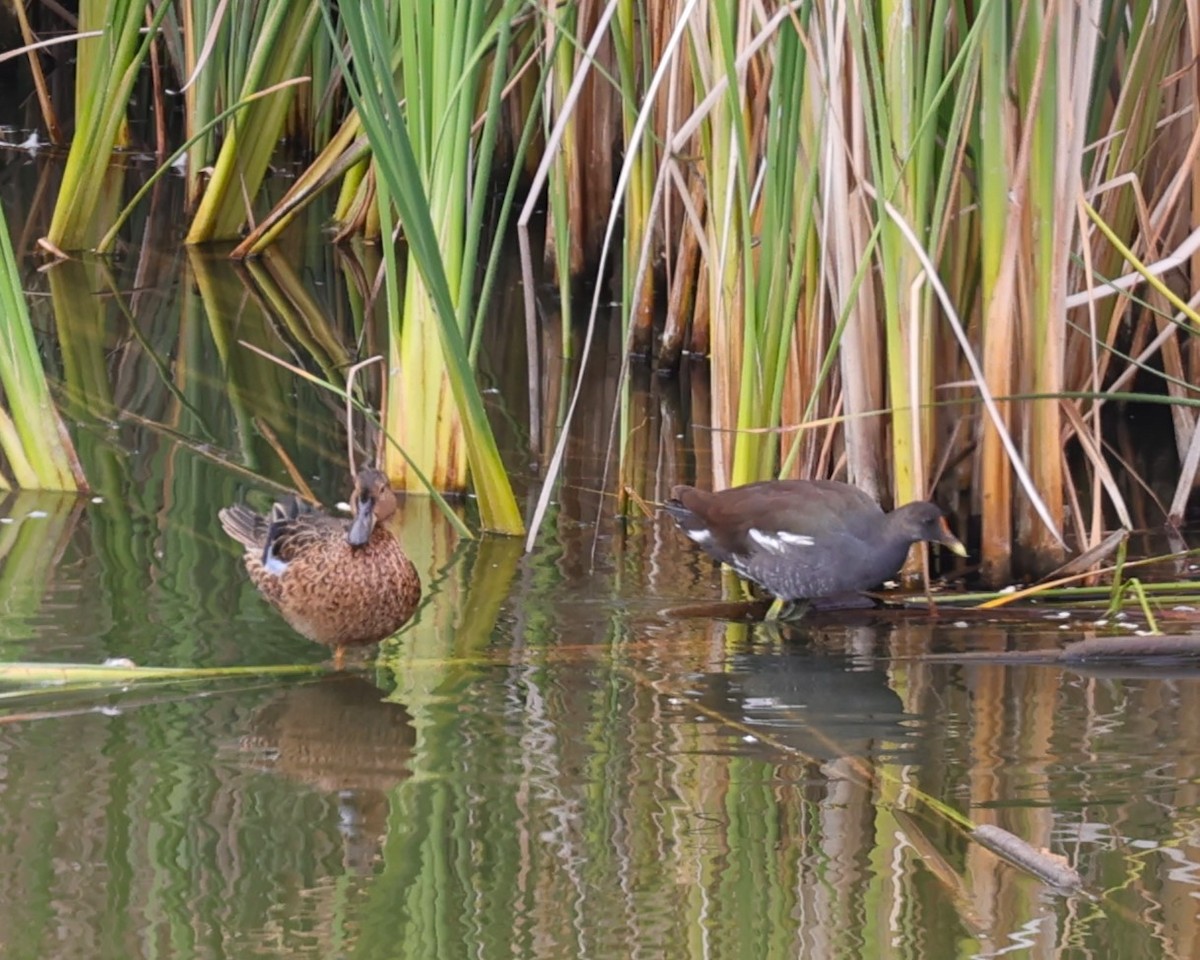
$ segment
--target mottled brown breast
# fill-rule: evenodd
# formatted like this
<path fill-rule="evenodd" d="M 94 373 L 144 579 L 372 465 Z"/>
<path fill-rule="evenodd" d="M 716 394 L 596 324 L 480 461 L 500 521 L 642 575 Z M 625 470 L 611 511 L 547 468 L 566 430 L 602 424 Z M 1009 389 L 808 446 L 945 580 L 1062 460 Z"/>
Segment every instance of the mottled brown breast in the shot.
<path fill-rule="evenodd" d="M 262 557 L 248 551 L 244 560 L 251 578 L 264 597 L 275 606 L 294 629 L 312 640 L 332 647 L 369 644 L 380 641 L 399 630 L 413 615 L 421 597 L 420 578 L 394 536 L 379 523 L 364 546 L 352 547 L 346 539 L 344 531 L 331 525 L 328 535 L 312 538 L 302 550 L 296 551 L 281 574 L 270 573 L 263 565 Z"/>

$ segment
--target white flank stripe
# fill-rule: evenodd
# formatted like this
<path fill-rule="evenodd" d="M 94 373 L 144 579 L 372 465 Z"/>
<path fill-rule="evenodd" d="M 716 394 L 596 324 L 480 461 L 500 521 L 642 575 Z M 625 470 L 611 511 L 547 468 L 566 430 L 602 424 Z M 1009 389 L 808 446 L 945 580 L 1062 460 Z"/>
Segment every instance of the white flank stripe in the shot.
<path fill-rule="evenodd" d="M 787 544 L 795 546 L 811 546 L 815 543 L 814 538 L 808 535 L 794 533 L 786 531 L 779 531 L 778 538 Z"/>
<path fill-rule="evenodd" d="M 749 537 L 757 544 L 764 549 L 777 554 L 783 553 L 785 548 L 783 542 L 775 536 L 755 528 L 750 528 L 748 532 Z"/>

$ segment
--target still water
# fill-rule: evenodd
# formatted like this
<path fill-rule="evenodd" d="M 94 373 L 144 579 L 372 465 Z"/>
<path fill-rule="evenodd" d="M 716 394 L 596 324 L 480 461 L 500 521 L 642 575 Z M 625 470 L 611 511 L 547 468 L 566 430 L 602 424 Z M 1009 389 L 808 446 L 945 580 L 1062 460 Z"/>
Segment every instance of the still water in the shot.
<path fill-rule="evenodd" d="M 1001 620 L 860 611 L 774 627 L 718 619 L 699 605 L 722 597 L 721 577 L 666 521 L 612 519 L 618 481 L 650 502 L 704 468 L 695 415 L 704 406 L 702 374 L 669 384 L 634 375 L 635 457 L 622 470 L 605 451 L 621 350 L 611 338 L 588 373 L 589 410 L 573 433 L 565 481 L 535 552 L 502 538 L 462 543 L 427 500 L 408 499 L 395 526 L 427 585 L 418 617 L 352 674 L 145 686 L 101 694 L 53 690 L 0 702 L 0 958 L 487 957 L 750 958 L 1193 957 L 1200 948 L 1200 679 L 1188 668 L 1094 672 L 1050 666 L 927 659 L 927 653 L 1032 648 L 1095 633 L 1094 618 Z M 345 496 L 348 470 L 339 402 L 241 345 L 245 341 L 326 376 L 378 347 L 362 337 L 351 265 L 317 236 L 247 271 L 208 253 L 137 254 L 120 264 L 67 263 L 27 280 L 52 371 L 94 490 L 90 498 L 8 494 L 0 504 L 0 660 L 96 663 L 113 656 L 164 667 L 322 663 L 327 653 L 292 633 L 255 593 L 217 522 L 217 508 L 244 497 L 261 506 L 296 471 L 329 503 Z M 519 323 L 484 351 L 491 414 L 529 504 L 554 419 L 530 432 Z M 929 800 L 1053 850 L 1084 876 L 1084 894 L 1058 893 L 966 839 Z M 542 369 L 544 410 L 556 411 L 572 374 L 548 325 Z"/>

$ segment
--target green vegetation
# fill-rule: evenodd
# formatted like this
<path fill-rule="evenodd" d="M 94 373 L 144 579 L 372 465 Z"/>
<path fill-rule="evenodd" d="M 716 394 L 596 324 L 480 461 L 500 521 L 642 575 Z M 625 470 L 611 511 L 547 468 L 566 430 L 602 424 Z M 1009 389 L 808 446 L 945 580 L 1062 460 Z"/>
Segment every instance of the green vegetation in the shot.
<path fill-rule="evenodd" d="M 631 354 L 651 351 L 656 304 L 666 304 L 658 363 L 671 369 L 685 347 L 711 357 L 711 394 L 696 420 L 712 428 L 711 481 L 720 486 L 772 475 L 844 476 L 887 502 L 935 495 L 960 515 L 981 517 L 981 565 L 988 580 L 1005 581 L 1013 564 L 1045 571 L 1063 559 L 1065 538 L 1094 545 L 1113 522 L 1132 524 L 1122 491 L 1138 479 L 1106 447 L 1101 415 L 1114 399 L 1169 397 L 1182 472 L 1168 513 L 1178 517 L 1195 480 L 1196 325 L 1183 288 L 1156 278 L 1192 256 L 1189 61 L 1172 40 L 1194 28 L 1187 4 L 1098 3 L 1087 15 L 1057 4 L 870 3 L 864 6 L 617 3 L 610 6 L 395 2 L 367 5 L 184 2 L 157 6 L 83 4 L 79 29 L 103 23 L 103 36 L 80 40 L 74 142 L 48 238 L 59 249 L 85 247 L 103 229 L 107 151 L 121 141 L 134 82 L 147 84 L 160 111 L 182 104 L 182 137 L 155 125 L 159 157 L 187 145 L 191 243 L 246 234 L 234 255 L 261 255 L 321 193 L 334 190 L 337 236 L 383 241 L 385 328 L 374 334 L 388 355 L 385 429 L 440 490 L 477 489 L 485 528 L 516 533 L 522 524 L 474 381 L 494 269 L 522 182 L 528 186 L 521 222 L 531 381 L 539 375 L 531 210 L 546 203 L 545 253 L 561 295 L 562 352 L 571 352 L 571 288 L 598 273 L 585 343 L 593 344 L 608 264 L 618 261 L 623 343 Z M 281 138 L 316 155 L 281 199 L 263 179 Z M 626 389 L 613 416 L 620 457 L 639 445 Z M 559 453 L 548 462 L 540 518 L 553 491 L 574 406 L 560 425 Z M 420 486 L 398 451 L 385 448 L 387 472 L 411 490 Z M 62 26 L 41 9 L 30 36 Z M 47 128 L 65 106 L 43 100 Z M 1130 294 L 1154 280 L 1144 301 Z"/>
<path fill-rule="evenodd" d="M 466 165 L 472 154 L 472 125 L 484 75 L 481 52 L 495 40 L 501 60 L 507 54 L 509 31 L 503 9 L 497 27 L 483 21 L 483 4 L 442 2 L 431 8 L 416 0 L 397 5 L 399 44 L 407 44 L 402 61 L 406 114 L 399 115 L 400 97 L 389 76 L 393 55 L 389 27 L 378 6 L 352 6 L 341 11 L 353 58 L 348 70 L 351 94 L 369 140 L 378 177 L 376 185 L 384 234 L 390 237 L 393 201 L 407 240 L 409 258 L 403 302 L 399 296 L 399 277 L 392 245 L 386 245 L 390 368 L 400 373 L 390 380 L 384 427 L 439 489 L 465 488 L 464 457 L 471 463 L 484 528 L 519 535 L 524 527 L 476 387 L 466 345 L 472 332 L 475 269 L 486 191 L 467 194 L 470 183 L 488 183 L 495 123 L 484 126 L 493 133 L 478 156 L 476 176 L 466 176 Z M 423 489 L 423 484 L 407 470 L 407 460 L 389 444 L 383 461 L 389 475 L 404 478 L 406 489 Z M 498 102 L 500 73 L 493 74 L 491 101 Z"/>
<path fill-rule="evenodd" d="M 84 488 L 85 482 L 71 442 L 52 400 L 38 351 L 4 213 L 0 209 L 0 313 L 6 334 L 0 338 L 0 378 L 5 406 L 0 406 L 0 450 L 4 454 L 12 479 L 18 487 L 70 491 Z M 0 472 L 0 489 L 8 489 L 9 483 Z"/>
<path fill-rule="evenodd" d="M 140 68 L 150 49 L 156 31 L 170 7 L 166 4 L 159 5 L 144 36 L 141 31 L 147 24 L 148 0 L 83 0 L 79 6 L 79 27 L 81 32 L 100 31 L 100 35 L 79 39 L 76 57 L 75 120 L 73 137 L 47 238 L 48 242 L 59 249 L 72 250 L 94 243 L 98 208 L 110 167 L 111 153 L 124 138 L 128 102 Z"/>

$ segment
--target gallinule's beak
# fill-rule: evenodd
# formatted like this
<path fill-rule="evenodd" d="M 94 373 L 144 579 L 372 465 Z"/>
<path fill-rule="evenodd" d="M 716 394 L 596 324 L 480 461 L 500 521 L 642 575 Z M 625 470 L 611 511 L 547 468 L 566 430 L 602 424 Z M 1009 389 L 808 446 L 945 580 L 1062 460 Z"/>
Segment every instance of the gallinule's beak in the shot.
<path fill-rule="evenodd" d="M 962 542 L 951 532 L 945 517 L 941 517 L 939 525 L 939 536 L 936 542 L 941 544 L 960 557 L 967 557 L 968 553 L 966 548 Z"/>

